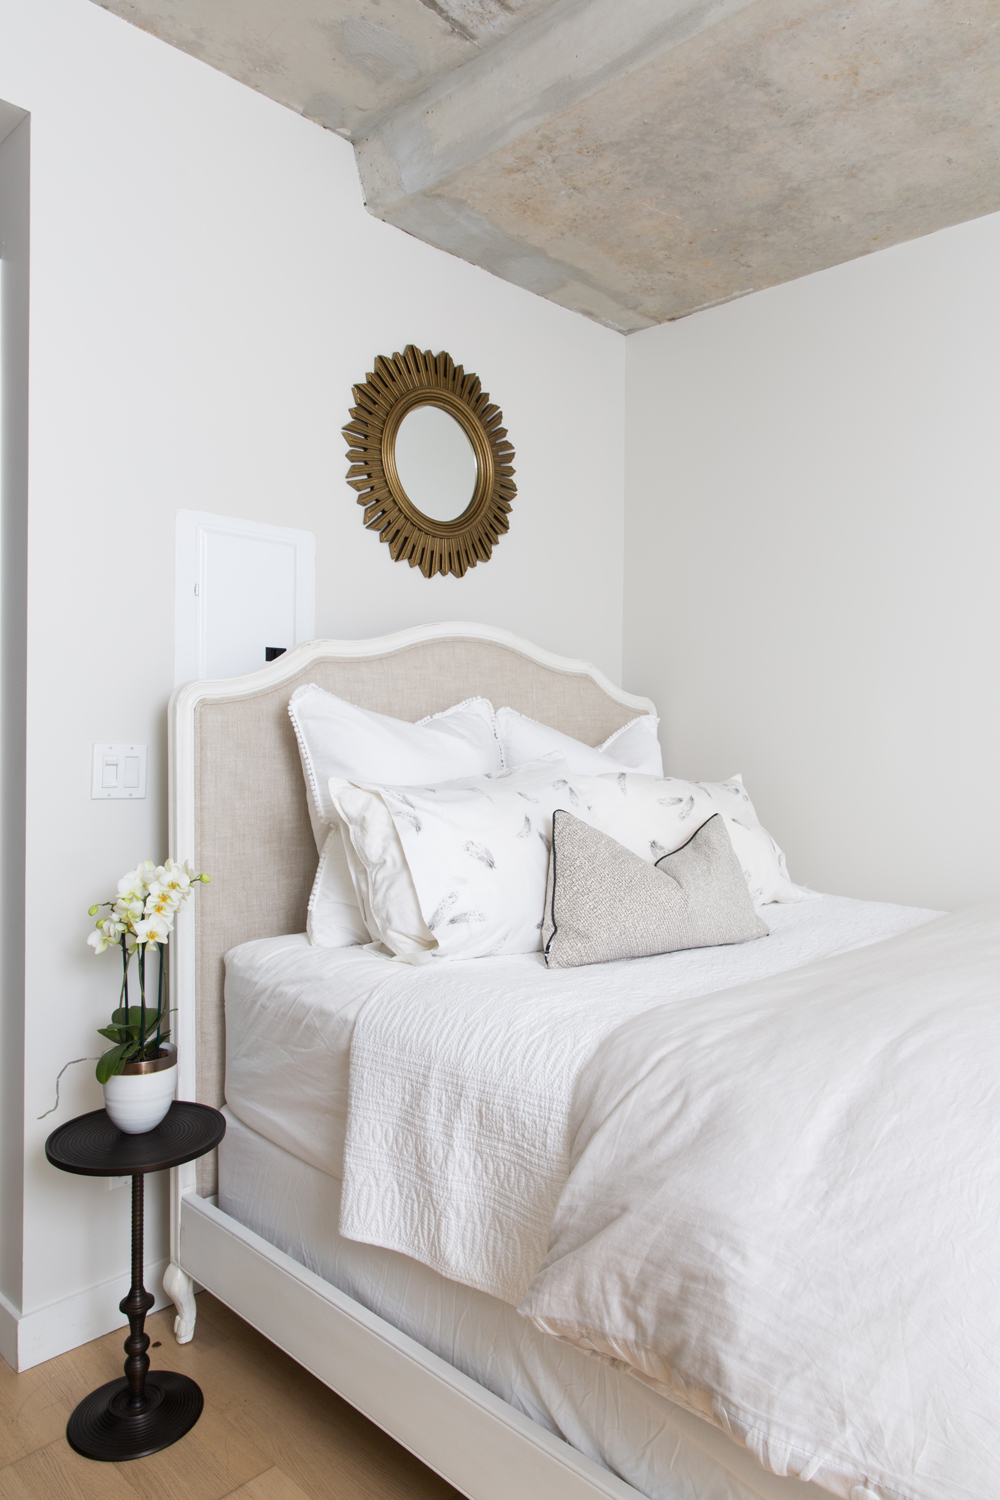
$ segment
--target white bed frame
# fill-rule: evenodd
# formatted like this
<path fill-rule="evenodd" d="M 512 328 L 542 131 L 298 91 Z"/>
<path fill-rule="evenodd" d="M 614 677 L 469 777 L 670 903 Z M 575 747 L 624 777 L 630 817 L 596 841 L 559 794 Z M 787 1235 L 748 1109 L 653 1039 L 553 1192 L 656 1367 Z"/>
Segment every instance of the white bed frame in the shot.
<path fill-rule="evenodd" d="M 195 1283 L 208 1290 L 472 1500 L 641 1500 L 639 1493 L 221 1211 L 210 1197 L 199 1196 L 194 1163 L 172 1171 L 170 1264 L 163 1283 L 178 1309 L 174 1331 L 180 1343 L 192 1339 L 195 1323 Z M 256 673 L 235 679 L 187 684 L 176 691 L 170 705 L 170 851 L 175 858 L 196 857 L 199 848 L 195 788 L 195 727 L 197 706 L 205 700 L 244 699 L 291 678 L 320 660 L 375 658 L 425 642 L 461 639 L 496 643 L 541 666 L 589 680 L 625 710 L 622 720 L 655 711 L 650 701 L 620 691 L 592 664 L 558 657 L 504 631 L 478 625 L 451 623 L 425 626 L 370 641 L 317 641 L 296 648 Z M 178 1097 L 196 1099 L 196 914 L 186 910 L 176 930 L 172 982 L 179 1061 Z M 734 1446 L 731 1465 L 734 1475 L 753 1462 Z"/>

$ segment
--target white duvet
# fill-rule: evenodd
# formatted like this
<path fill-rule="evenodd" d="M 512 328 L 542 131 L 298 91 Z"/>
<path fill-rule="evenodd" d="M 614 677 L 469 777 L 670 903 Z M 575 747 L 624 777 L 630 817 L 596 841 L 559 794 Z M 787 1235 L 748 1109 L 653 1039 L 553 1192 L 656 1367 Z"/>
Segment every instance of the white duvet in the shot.
<path fill-rule="evenodd" d="M 898 938 L 794 969 L 779 963 L 766 977 L 714 994 L 684 988 L 683 967 L 658 958 L 560 974 L 513 974 L 485 995 L 457 972 L 418 994 L 386 987 L 363 1008 L 355 1029 L 341 1227 L 346 1235 L 401 1250 L 448 1275 L 514 1302 L 540 1327 L 629 1369 L 743 1441 L 766 1468 L 815 1480 L 840 1496 L 944 1500 L 995 1496 L 1000 1426 L 1000 1158 L 994 1137 L 1000 1093 L 1000 912 L 993 906 L 939 919 L 894 907 Z M 779 957 L 774 937 L 749 946 Z M 718 950 L 722 970 L 737 950 Z"/>

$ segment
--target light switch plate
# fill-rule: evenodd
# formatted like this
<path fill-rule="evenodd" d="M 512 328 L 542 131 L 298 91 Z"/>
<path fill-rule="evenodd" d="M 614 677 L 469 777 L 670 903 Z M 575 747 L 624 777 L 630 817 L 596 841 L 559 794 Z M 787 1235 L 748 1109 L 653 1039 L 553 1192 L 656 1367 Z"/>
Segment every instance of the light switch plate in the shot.
<path fill-rule="evenodd" d="M 147 746 L 132 744 L 93 744 L 92 782 L 92 799 L 144 799 L 146 795 L 146 778 Z"/>

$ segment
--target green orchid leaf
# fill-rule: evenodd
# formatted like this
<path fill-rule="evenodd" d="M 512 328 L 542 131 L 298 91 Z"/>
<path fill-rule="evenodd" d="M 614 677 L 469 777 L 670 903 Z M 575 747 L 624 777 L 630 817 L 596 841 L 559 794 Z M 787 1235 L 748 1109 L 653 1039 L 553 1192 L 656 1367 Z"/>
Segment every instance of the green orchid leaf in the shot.
<path fill-rule="evenodd" d="M 106 1083 L 110 1077 L 120 1071 L 126 1059 L 126 1055 L 131 1048 L 132 1043 L 125 1043 L 110 1049 L 101 1055 L 97 1063 L 96 1074 L 97 1081 L 102 1085 Z"/>
<path fill-rule="evenodd" d="M 142 1029 L 141 1015 L 136 1008 L 131 1008 L 129 1020 L 123 1030 L 127 1030 L 129 1034 L 137 1038 L 141 1035 Z M 158 1014 L 153 1008 L 146 1011 L 145 1032 L 147 1037 L 157 1029 Z"/>
<path fill-rule="evenodd" d="M 127 1062 L 140 1059 L 140 1046 L 145 1042 L 144 1058 L 150 1059 L 158 1055 L 155 1043 L 158 1031 L 161 1044 L 169 1038 L 171 1010 L 166 1008 L 160 1013 L 153 1007 L 146 1007 L 145 1037 L 143 1037 L 141 1006 L 118 1007 L 113 1013 L 110 1026 L 98 1028 L 98 1034 L 117 1045 L 103 1055 L 100 1066 L 106 1069 L 106 1076 L 113 1076 Z M 99 1081 L 106 1082 L 106 1077 L 99 1077 Z M 118 1054 L 112 1059 L 112 1052 Z"/>

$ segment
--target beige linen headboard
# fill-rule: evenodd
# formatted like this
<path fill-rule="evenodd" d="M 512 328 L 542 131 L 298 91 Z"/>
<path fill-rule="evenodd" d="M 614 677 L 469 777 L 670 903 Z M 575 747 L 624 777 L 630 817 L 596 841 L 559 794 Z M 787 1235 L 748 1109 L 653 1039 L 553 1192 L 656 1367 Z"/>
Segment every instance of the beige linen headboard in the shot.
<path fill-rule="evenodd" d="M 176 690 L 170 704 L 170 853 L 211 875 L 178 919 L 172 977 L 179 1070 L 178 1096 L 220 1106 L 224 1098 L 224 954 L 234 946 L 251 939 L 304 931 L 307 902 L 317 862 L 296 742 L 287 711 L 288 700 L 298 686 L 311 681 L 362 707 L 413 721 L 480 694 L 596 746 L 638 714 L 656 712 L 650 700 L 623 693 L 589 663 L 557 657 L 504 631 L 480 625 L 451 623 L 419 627 L 368 641 L 316 641 L 296 647 L 262 670 L 240 678 L 190 683 Z M 199 1192 L 213 1192 L 214 1161 L 199 1173 Z"/>

